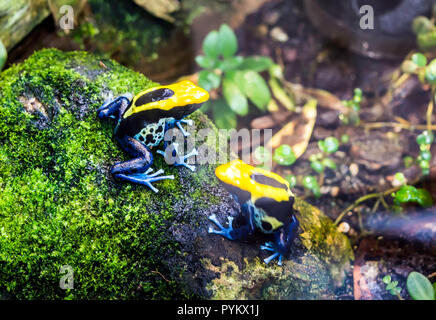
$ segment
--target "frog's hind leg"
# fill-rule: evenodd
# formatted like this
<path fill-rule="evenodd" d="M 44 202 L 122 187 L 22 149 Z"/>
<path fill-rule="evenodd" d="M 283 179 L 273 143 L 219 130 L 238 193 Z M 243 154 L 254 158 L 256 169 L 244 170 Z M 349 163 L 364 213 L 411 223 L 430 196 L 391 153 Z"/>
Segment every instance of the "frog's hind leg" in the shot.
<path fill-rule="evenodd" d="M 166 179 L 174 179 L 174 175 L 166 176 L 161 176 L 163 169 L 157 171 L 157 172 L 150 174 L 153 170 L 149 167 L 153 164 L 153 157 L 150 151 L 145 145 L 131 137 L 125 137 L 118 140 L 125 151 L 135 158 L 124 162 L 117 163 L 112 167 L 111 172 L 116 178 L 139 184 L 145 185 L 155 192 L 159 190 L 153 186 L 152 183 L 158 181 Z"/>
<path fill-rule="evenodd" d="M 176 119 L 175 124 L 180 130 L 184 136 L 185 137 L 187 137 L 191 134 L 185 130 L 182 126 L 182 124 L 185 124 L 189 126 L 192 126 L 194 122 L 190 119 L 185 119 L 181 118 L 183 119 L 177 120 Z"/>
<path fill-rule="evenodd" d="M 100 119 L 104 119 L 109 118 L 117 119 L 122 115 L 129 105 L 132 98 L 132 95 L 128 93 L 125 94 L 120 96 L 112 100 L 108 100 L 104 102 L 102 106 L 97 110 L 97 114 Z"/>
<path fill-rule="evenodd" d="M 184 155 L 180 155 L 179 152 L 178 147 L 179 149 L 179 144 L 177 143 L 173 143 L 169 146 L 166 142 L 164 145 L 164 151 L 160 150 L 156 152 L 162 155 L 163 155 L 167 163 L 172 164 L 175 166 L 183 166 L 187 168 L 192 171 L 195 171 L 196 167 L 187 163 L 187 159 L 194 156 L 198 155 L 198 151 L 194 148 L 188 154 Z"/>
<path fill-rule="evenodd" d="M 217 218 L 215 214 L 213 214 L 207 218 L 212 221 L 220 230 L 217 230 L 209 226 L 208 233 L 220 235 L 230 240 L 239 240 L 244 239 L 253 234 L 254 228 L 248 224 L 234 229 L 232 225 L 233 223 L 233 217 L 229 216 L 228 219 L 228 228 L 223 227 Z"/>
<path fill-rule="evenodd" d="M 274 252 L 271 256 L 263 260 L 267 264 L 276 258 L 278 258 L 278 265 L 282 266 L 283 257 L 289 254 L 292 244 L 297 235 L 299 223 L 295 216 L 292 216 L 291 222 L 287 223 L 280 231 L 274 234 L 274 242 L 268 242 L 263 245 L 259 249 Z"/>

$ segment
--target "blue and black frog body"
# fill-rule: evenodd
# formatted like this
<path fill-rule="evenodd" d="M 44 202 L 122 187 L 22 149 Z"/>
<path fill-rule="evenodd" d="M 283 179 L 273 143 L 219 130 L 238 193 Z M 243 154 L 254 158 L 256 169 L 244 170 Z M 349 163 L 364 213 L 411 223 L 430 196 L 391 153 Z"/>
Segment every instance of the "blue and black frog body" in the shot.
<path fill-rule="evenodd" d="M 217 177 L 240 205 L 245 224 L 238 228 L 233 228 L 233 217 L 228 218 L 229 228 L 223 227 L 217 219 L 216 215 L 212 215 L 208 218 L 218 226 L 221 230 L 216 230 L 210 227 L 208 232 L 221 235 L 231 240 L 240 240 L 253 235 L 256 229 L 266 234 L 272 234 L 275 242 L 268 242 L 260 248 L 274 253 L 263 261 L 267 264 L 277 257 L 279 261 L 278 264 L 282 265 L 283 257 L 289 255 L 292 244 L 297 235 L 299 223 L 293 211 L 294 196 L 287 181 L 278 175 L 274 173 L 258 168 L 253 167 L 239 160 L 235 160 L 217 167 L 215 172 Z"/>
<path fill-rule="evenodd" d="M 107 101 L 97 110 L 97 114 L 100 119 L 112 118 L 116 120 L 115 137 L 122 147 L 133 159 L 112 165 L 111 172 L 116 178 L 147 186 L 155 192 L 159 192 L 151 183 L 166 179 L 174 179 L 173 175 L 163 176 L 163 170 L 152 173 L 153 156 L 151 152 L 151 148 L 159 146 L 164 139 L 166 131 L 177 126 L 186 138 L 189 134 L 182 126 L 182 124 L 192 125 L 192 120 L 185 120 L 184 117 L 194 112 L 205 102 L 210 98 L 208 92 L 189 81 L 182 81 L 171 85 L 154 87 L 146 90 L 133 97 L 129 94 L 120 96 L 111 101 Z M 195 148 L 188 155 L 180 156 L 177 149 L 178 145 L 174 142 L 172 154 L 175 160 L 174 165 L 179 166 L 184 166 L 193 171 L 195 167 L 186 163 L 188 158 L 197 154 Z M 164 150 L 156 151 L 166 157 L 167 141 L 164 145 Z"/>

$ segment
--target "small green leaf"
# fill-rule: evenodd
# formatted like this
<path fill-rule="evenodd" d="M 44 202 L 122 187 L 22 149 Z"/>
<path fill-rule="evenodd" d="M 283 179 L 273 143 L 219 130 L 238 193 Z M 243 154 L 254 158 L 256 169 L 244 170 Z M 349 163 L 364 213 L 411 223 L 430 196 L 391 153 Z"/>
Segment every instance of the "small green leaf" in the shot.
<path fill-rule="evenodd" d="M 429 145 L 433 143 L 435 138 L 433 132 L 431 131 L 426 131 L 428 130 L 424 131 L 419 135 L 418 136 L 416 140 L 419 145 Z"/>
<path fill-rule="evenodd" d="M 311 190 L 315 197 L 318 198 L 321 196 L 320 189 L 318 182 L 314 176 L 305 176 L 303 179 L 303 186 L 308 189 Z"/>
<path fill-rule="evenodd" d="M 421 159 L 424 160 L 428 161 L 431 160 L 431 152 L 427 150 L 424 150 L 420 152 Z"/>
<path fill-rule="evenodd" d="M 203 43 L 203 50 L 206 56 L 214 60 L 217 58 L 220 52 L 220 36 L 217 30 L 212 30 L 206 37 Z"/>
<path fill-rule="evenodd" d="M 425 67 L 427 64 L 427 59 L 423 54 L 419 53 L 416 53 L 412 55 L 411 60 L 414 63 L 419 67 Z"/>
<path fill-rule="evenodd" d="M 285 144 L 280 146 L 274 151 L 273 160 L 280 165 L 284 166 L 288 166 L 293 164 L 296 160 L 296 157 L 291 147 L 291 146 Z"/>
<path fill-rule="evenodd" d="M 318 145 L 321 151 L 325 152 L 323 153 L 331 154 L 337 151 L 339 147 L 339 141 L 334 137 L 329 137 L 322 141 L 318 141 Z"/>
<path fill-rule="evenodd" d="M 433 31 L 426 33 L 422 33 L 418 34 L 417 39 L 418 46 L 421 50 L 425 51 L 429 51 L 433 50 L 436 46 L 436 33 L 433 29 Z"/>
<path fill-rule="evenodd" d="M 396 295 L 395 296 L 400 294 L 402 290 L 400 287 L 396 287 L 390 290 L 389 289 L 389 293 L 392 295 Z"/>
<path fill-rule="evenodd" d="M 205 69 L 211 69 L 213 68 L 215 64 L 215 60 L 209 57 L 205 56 L 197 56 L 195 59 L 195 60 L 199 66 Z"/>
<path fill-rule="evenodd" d="M 429 161 L 425 160 L 421 160 L 420 162 L 419 160 L 419 166 L 423 169 L 428 169 L 430 168 L 430 164 Z"/>
<path fill-rule="evenodd" d="M 398 285 L 398 281 L 394 281 L 390 282 L 388 285 L 387 283 L 386 290 L 388 290 L 388 291 L 393 289 Z"/>
<path fill-rule="evenodd" d="M 398 172 L 394 175 L 394 179 L 401 184 L 405 184 L 406 183 L 406 179 L 403 173 L 402 172 Z"/>
<path fill-rule="evenodd" d="M 337 167 L 335 162 L 331 159 L 330 158 L 327 158 L 323 159 L 322 163 L 324 166 L 333 170 L 336 170 Z"/>
<path fill-rule="evenodd" d="M 436 59 L 435 59 L 430 62 L 430 64 L 426 67 L 425 72 L 425 77 L 429 83 L 433 85 L 436 84 Z"/>
<path fill-rule="evenodd" d="M 398 205 L 405 203 L 414 202 L 419 204 L 424 207 L 431 207 L 433 203 L 431 196 L 427 190 L 423 189 L 418 189 L 413 186 L 403 185 L 394 195 L 394 203 Z"/>
<path fill-rule="evenodd" d="M 403 161 L 405 168 L 409 168 L 413 165 L 414 159 L 410 156 L 406 156 L 403 160 Z"/>
<path fill-rule="evenodd" d="M 206 91 L 210 91 L 219 87 L 221 82 L 221 78 L 220 75 L 216 74 L 217 73 L 206 71 L 208 70 L 204 70 L 199 73 L 199 86 L 206 90 Z"/>
<path fill-rule="evenodd" d="M 242 63 L 239 67 L 242 70 L 250 70 L 254 71 L 259 72 L 265 71 L 273 65 L 273 61 L 270 58 L 262 56 L 254 56 L 245 58 L 244 59 Z"/>
<path fill-rule="evenodd" d="M 244 82 L 243 85 L 245 95 L 257 106 L 260 110 L 265 111 L 268 104 L 271 98 L 271 94 L 269 89 L 265 81 L 257 72 L 253 71 L 247 71 L 243 73 Z"/>
<path fill-rule="evenodd" d="M 224 24 L 220 26 L 219 34 L 220 52 L 225 58 L 230 57 L 236 54 L 238 48 L 238 44 L 236 36 L 234 32 L 227 24 Z"/>
<path fill-rule="evenodd" d="M 419 16 L 414 19 L 412 24 L 412 28 L 415 34 L 424 34 L 429 32 L 433 30 L 434 27 L 433 24 L 427 17 L 423 16 Z"/>
<path fill-rule="evenodd" d="M 270 66 L 269 71 L 270 77 L 279 79 L 283 79 L 284 78 L 283 74 L 283 70 L 281 66 L 277 64 L 274 64 Z"/>
<path fill-rule="evenodd" d="M 225 58 L 224 61 L 222 61 L 220 65 L 220 69 L 224 71 L 228 71 L 237 69 L 240 65 L 242 63 L 243 59 L 241 56 L 237 56 L 233 57 Z"/>
<path fill-rule="evenodd" d="M 341 137 L 341 142 L 344 144 L 348 143 L 350 139 L 350 136 L 346 134 L 343 134 Z"/>
<path fill-rule="evenodd" d="M 316 181 L 315 177 L 311 176 L 305 176 L 303 180 L 303 186 L 309 189 L 311 189 Z"/>
<path fill-rule="evenodd" d="M 415 300 L 435 300 L 435 292 L 432 285 L 428 279 L 420 273 L 416 272 L 412 272 L 408 275 L 406 285 L 407 285 L 407 289 L 411 297 Z"/>
<path fill-rule="evenodd" d="M 244 116 L 248 114 L 248 103 L 247 99 L 236 83 L 230 79 L 226 77 L 223 82 L 223 94 L 228 104 L 232 110 L 240 116 Z"/>
<path fill-rule="evenodd" d="M 391 276 L 389 275 L 385 275 L 387 276 L 383 277 L 382 281 L 386 284 L 392 283 L 391 282 Z"/>
<path fill-rule="evenodd" d="M 268 149 L 262 146 L 260 146 L 256 148 L 254 152 L 254 156 L 256 159 L 258 161 L 262 163 L 263 163 L 271 159 L 272 156 Z"/>
<path fill-rule="evenodd" d="M 409 60 L 407 60 L 403 62 L 401 66 L 402 72 L 409 74 L 411 74 L 415 72 L 418 68 L 418 66 L 413 62 Z"/>
<path fill-rule="evenodd" d="M 297 183 L 297 179 L 295 175 L 289 175 L 284 178 L 289 182 L 290 188 L 294 188 L 295 187 Z"/>
<path fill-rule="evenodd" d="M 217 127 L 221 129 L 231 129 L 236 128 L 237 122 L 237 121 L 235 113 L 234 113 L 223 99 L 217 99 L 212 105 L 212 109 L 214 121 Z"/>
<path fill-rule="evenodd" d="M 359 88 L 355 88 L 354 91 L 354 97 L 362 98 L 363 94 L 362 90 Z"/>
<path fill-rule="evenodd" d="M 319 173 L 322 173 L 324 170 L 324 166 L 322 162 L 318 161 L 315 161 L 311 162 L 311 168 L 315 171 Z"/>

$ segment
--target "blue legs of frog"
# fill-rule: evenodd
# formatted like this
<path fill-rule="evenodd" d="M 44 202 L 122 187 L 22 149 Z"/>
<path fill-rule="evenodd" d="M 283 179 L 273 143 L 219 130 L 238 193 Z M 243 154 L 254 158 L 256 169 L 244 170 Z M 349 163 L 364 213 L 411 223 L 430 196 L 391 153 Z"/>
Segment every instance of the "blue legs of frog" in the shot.
<path fill-rule="evenodd" d="M 158 189 L 153 186 L 152 183 L 158 181 L 166 179 L 174 179 L 174 175 L 166 176 L 159 176 L 165 172 L 161 169 L 156 172 L 152 174 L 149 174 L 154 170 L 150 168 L 149 168 L 143 173 L 134 173 L 129 175 L 123 174 L 116 174 L 117 178 L 121 179 L 135 183 L 144 185 L 148 187 L 157 194 L 158 190 Z"/>
<path fill-rule="evenodd" d="M 260 249 L 274 253 L 263 261 L 268 264 L 275 259 L 278 258 L 278 265 L 282 266 L 284 256 L 289 256 L 293 242 L 297 235 L 299 223 L 295 215 L 292 215 L 290 221 L 286 222 L 284 225 L 273 232 L 274 242 L 268 242 L 259 247 Z M 218 220 L 215 214 L 211 215 L 209 218 L 219 229 L 219 230 L 209 227 L 208 233 L 221 235 L 230 240 L 236 240 L 243 239 L 254 234 L 255 229 L 254 218 L 256 210 L 252 205 L 248 205 L 247 202 L 241 206 L 242 213 L 246 220 L 246 224 L 234 229 L 232 225 L 233 217 L 228 217 L 228 228 L 223 227 Z"/>
<path fill-rule="evenodd" d="M 212 234 L 220 235 L 230 240 L 236 240 L 241 239 L 247 237 L 251 233 L 248 225 L 235 229 L 232 227 L 234 217 L 228 216 L 228 228 L 224 227 L 218 220 L 215 214 L 213 214 L 208 218 L 220 229 L 218 230 L 214 229 L 213 227 L 209 227 L 208 232 Z M 260 247 L 262 251 L 263 250 L 274 252 L 274 254 L 263 260 L 267 264 L 276 258 L 280 259 L 279 260 L 278 265 L 282 265 L 283 255 L 279 253 L 272 242 L 269 242 L 264 245 Z"/>
<path fill-rule="evenodd" d="M 123 162 L 117 163 L 111 168 L 111 172 L 116 178 L 139 184 L 145 185 L 155 192 L 159 190 L 153 186 L 152 183 L 158 181 L 166 179 L 174 179 L 174 175 L 164 176 L 160 175 L 164 172 L 162 169 L 154 173 L 150 173 L 154 170 L 149 167 L 153 164 L 153 157 L 149 149 L 143 144 L 134 138 L 126 136 L 118 140 L 123 149 L 134 158 Z"/>
<path fill-rule="evenodd" d="M 213 214 L 207 218 L 216 224 L 216 226 L 221 230 L 216 230 L 211 227 L 210 226 L 208 232 L 211 233 L 220 235 L 230 240 L 236 240 L 231 234 L 234 230 L 232 226 L 233 221 L 233 217 L 229 216 L 228 219 L 228 223 L 229 227 L 227 228 L 223 227 L 218 220 L 215 214 Z"/>
<path fill-rule="evenodd" d="M 187 124 L 188 126 L 192 126 L 193 124 L 193 120 L 187 119 L 189 120 L 182 119 L 180 120 L 176 120 L 175 124 L 180 130 L 185 137 L 188 137 L 190 134 L 183 128 L 181 124 Z"/>
<path fill-rule="evenodd" d="M 179 155 L 179 150 L 178 152 L 179 144 L 177 143 L 172 143 L 169 147 L 164 147 L 165 151 L 159 150 L 156 152 L 164 156 L 165 159 L 167 163 L 172 164 L 175 166 L 183 166 L 187 168 L 192 171 L 195 171 L 196 167 L 187 163 L 187 159 L 198 154 L 197 150 L 194 148 L 191 152 L 186 155 Z"/>
<path fill-rule="evenodd" d="M 283 256 L 280 252 L 279 253 L 275 247 L 273 242 L 268 242 L 263 245 L 260 246 L 260 249 L 272 252 L 274 252 L 272 255 L 267 258 L 264 259 L 264 262 L 267 264 L 273 260 L 278 257 L 278 265 L 281 266 L 282 264 Z"/>

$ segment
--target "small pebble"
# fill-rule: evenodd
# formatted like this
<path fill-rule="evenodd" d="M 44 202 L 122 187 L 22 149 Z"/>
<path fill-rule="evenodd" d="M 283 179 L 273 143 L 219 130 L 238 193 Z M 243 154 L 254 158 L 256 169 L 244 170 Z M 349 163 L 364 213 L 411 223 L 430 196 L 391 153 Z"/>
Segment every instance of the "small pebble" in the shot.
<path fill-rule="evenodd" d="M 327 186 L 321 186 L 320 190 L 321 194 L 325 194 L 324 195 L 329 193 L 331 192 L 331 188 Z"/>
<path fill-rule="evenodd" d="M 258 34 L 262 36 L 266 36 L 268 33 L 268 27 L 266 25 L 262 24 L 263 25 L 259 25 L 257 29 Z"/>
<path fill-rule="evenodd" d="M 335 187 L 332 187 L 330 192 L 331 196 L 336 197 L 338 196 L 340 189 L 338 186 L 333 186 Z"/>
<path fill-rule="evenodd" d="M 280 17 L 280 12 L 276 11 L 274 11 L 269 13 L 265 16 L 264 20 L 267 24 L 271 25 L 275 25 L 279 19 Z"/>
<path fill-rule="evenodd" d="M 352 163 L 349 168 L 350 172 L 352 176 L 357 176 L 359 171 L 359 168 L 357 164 L 356 163 Z"/>
<path fill-rule="evenodd" d="M 270 31 L 270 35 L 273 40 L 280 42 L 287 42 L 289 38 L 287 34 L 279 27 L 275 27 Z"/>
<path fill-rule="evenodd" d="M 350 230 L 350 226 L 347 222 L 343 222 L 339 224 L 338 229 L 339 232 L 346 233 Z"/>

